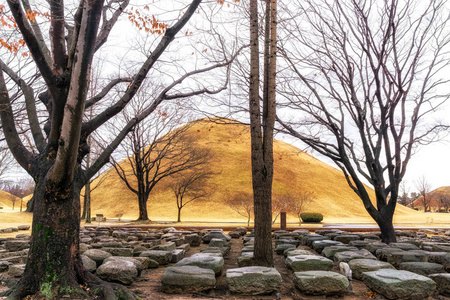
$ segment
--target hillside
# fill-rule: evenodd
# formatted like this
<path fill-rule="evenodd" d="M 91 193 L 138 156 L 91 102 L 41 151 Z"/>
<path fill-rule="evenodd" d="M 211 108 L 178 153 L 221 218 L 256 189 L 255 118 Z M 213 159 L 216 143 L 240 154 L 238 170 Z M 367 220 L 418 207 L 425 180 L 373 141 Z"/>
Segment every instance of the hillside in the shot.
<path fill-rule="evenodd" d="M 441 210 L 449 210 L 450 206 L 450 186 L 444 186 L 436 189 L 430 192 L 426 195 L 427 202 L 430 201 L 431 210 L 433 211 L 437 211 L 440 206 Z M 423 197 L 420 197 L 414 201 L 411 205 L 413 207 L 419 208 L 423 210 Z"/>
<path fill-rule="evenodd" d="M 210 148 L 216 158 L 211 164 L 211 170 L 217 173 L 212 180 L 216 190 L 209 200 L 188 204 L 182 211 L 182 221 L 243 221 L 244 219 L 226 205 L 228 199 L 240 191 L 251 193 L 250 137 L 248 126 L 241 124 L 220 124 L 205 120 L 199 120 L 188 130 L 189 134 L 199 138 L 199 142 L 202 146 Z M 295 147 L 281 141 L 274 141 L 274 181 L 273 186 L 274 194 L 281 193 L 295 194 L 299 190 L 305 190 L 314 191 L 316 198 L 308 210 L 323 213 L 326 222 L 337 222 L 356 218 L 361 222 L 370 222 L 371 220 L 364 208 L 361 201 L 348 186 L 342 172 L 324 163 Z M 114 218 L 119 214 L 123 214 L 123 218 L 137 218 L 138 206 L 136 196 L 128 190 L 112 168 L 104 174 L 103 182 L 92 193 L 92 214 L 101 213 L 110 218 Z M 150 196 L 148 208 L 150 219 L 171 221 L 176 220 L 177 211 L 175 198 L 170 190 L 166 187 L 167 181 L 160 183 Z M 417 212 L 398 204 L 396 217 L 406 217 Z M 295 216 L 288 216 L 288 221 L 293 223 L 297 220 Z"/>
<path fill-rule="evenodd" d="M 0 211 L 11 210 L 12 210 L 13 204 L 11 200 L 12 196 L 16 201 L 15 202 L 15 210 L 19 210 L 20 208 L 20 198 L 14 196 L 7 192 L 0 190 L 0 207 L 4 207 Z"/>

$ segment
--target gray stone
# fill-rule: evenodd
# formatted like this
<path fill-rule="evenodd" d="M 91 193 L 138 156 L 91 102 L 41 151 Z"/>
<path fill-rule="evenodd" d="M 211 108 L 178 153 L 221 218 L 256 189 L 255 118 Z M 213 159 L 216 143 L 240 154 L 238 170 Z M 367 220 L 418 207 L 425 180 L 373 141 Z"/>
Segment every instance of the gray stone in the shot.
<path fill-rule="evenodd" d="M 11 265 L 9 266 L 8 275 L 14 277 L 21 277 L 24 272 L 25 268 L 25 264 L 17 264 L 15 265 Z"/>
<path fill-rule="evenodd" d="M 202 239 L 200 235 L 196 234 L 189 234 L 184 237 L 185 241 L 185 242 L 190 244 L 190 246 L 195 247 L 200 246 Z"/>
<path fill-rule="evenodd" d="M 231 237 L 223 232 L 224 231 L 215 230 L 213 230 L 206 234 L 202 237 L 202 241 L 205 243 L 209 243 L 213 238 L 221 239 L 225 239 L 226 241 L 230 241 L 231 239 Z"/>
<path fill-rule="evenodd" d="M 336 253 L 334 257 L 334 261 L 338 264 L 341 262 L 348 262 L 354 259 L 371 259 L 376 260 L 376 257 L 371 254 L 368 250 L 364 249 L 360 250 L 354 251 L 345 251 Z"/>
<path fill-rule="evenodd" d="M 172 253 L 171 251 L 153 250 L 143 251 L 139 256 L 142 257 L 148 257 L 151 259 L 156 261 L 160 265 L 165 265 L 171 262 L 172 257 Z"/>
<path fill-rule="evenodd" d="M 28 240 L 17 240 L 14 239 L 6 241 L 4 245 L 5 249 L 11 252 L 18 251 L 28 248 L 30 243 L 29 242 Z"/>
<path fill-rule="evenodd" d="M 135 279 L 138 275 L 138 270 L 133 262 L 121 259 L 117 259 L 117 257 L 111 257 L 106 261 L 102 265 L 98 267 L 96 272 L 99 277 L 105 280 L 119 282 L 128 285 L 134 282 Z"/>
<path fill-rule="evenodd" d="M 85 250 L 84 255 L 85 255 L 96 262 L 97 267 L 98 267 L 102 264 L 105 259 L 113 255 L 105 251 L 97 249 L 90 249 L 86 251 Z"/>
<path fill-rule="evenodd" d="M 407 251 L 412 250 L 420 250 L 420 248 L 413 244 L 409 243 L 394 242 L 389 244 L 390 247 L 397 248 Z"/>
<path fill-rule="evenodd" d="M 4 261 L 0 261 L 0 273 L 8 271 L 9 267 L 12 264 Z"/>
<path fill-rule="evenodd" d="M 238 265 L 239 267 L 243 267 L 252 266 L 253 264 L 253 252 L 242 252 L 240 256 L 238 258 Z"/>
<path fill-rule="evenodd" d="M 342 235 L 337 236 L 333 239 L 336 241 L 338 241 L 344 244 L 349 244 L 350 241 L 360 240 L 360 236 L 355 234 L 344 234 Z"/>
<path fill-rule="evenodd" d="M 185 251 L 185 252 L 189 250 L 190 248 L 190 244 L 188 243 L 187 243 L 177 246 L 177 249 L 181 249 Z"/>
<path fill-rule="evenodd" d="M 292 244 L 278 244 L 280 245 L 276 246 L 275 251 L 278 255 L 282 255 L 283 254 L 285 250 L 290 249 L 296 249 L 296 246 Z"/>
<path fill-rule="evenodd" d="M 344 245 L 345 246 L 336 245 L 338 246 L 330 246 L 323 249 L 322 254 L 324 256 L 330 259 L 333 259 L 336 253 L 346 251 L 358 251 L 358 248 Z"/>
<path fill-rule="evenodd" d="M 446 296 L 450 296 L 450 274 L 446 273 L 443 273 L 439 274 L 432 274 L 428 276 L 432 279 L 432 280 L 436 282 L 437 286 L 437 291 L 438 289 L 439 294 Z"/>
<path fill-rule="evenodd" d="M 127 257 L 113 256 L 106 259 L 105 260 L 103 264 L 107 263 L 111 261 L 120 260 L 128 261 L 134 264 L 138 272 L 138 276 L 140 275 L 144 268 L 143 265 L 140 260 L 136 259 L 137 258 Z"/>
<path fill-rule="evenodd" d="M 344 244 L 338 241 L 328 240 L 320 240 L 318 241 L 313 241 L 311 246 L 316 252 L 320 253 L 322 252 L 324 248 L 335 245 L 342 245 Z"/>
<path fill-rule="evenodd" d="M 194 255 L 190 257 L 184 258 L 175 264 L 175 266 L 197 266 L 201 268 L 213 270 L 216 275 L 217 276 L 221 274 L 223 269 L 224 264 L 224 260 L 223 257 L 213 256 L 205 254 L 201 255 Z"/>
<path fill-rule="evenodd" d="M 389 299 L 403 299 L 420 300 L 425 299 L 431 295 L 436 288 L 436 283 L 428 277 L 422 276 L 408 271 L 385 269 L 380 269 L 380 270 L 363 273 L 363 282 L 371 289 L 377 293 Z"/>
<path fill-rule="evenodd" d="M 229 246 L 228 242 L 224 239 L 213 238 L 209 243 L 209 247 L 229 247 Z"/>
<path fill-rule="evenodd" d="M 167 243 L 156 246 L 151 250 L 171 251 L 172 251 L 176 249 L 176 244 L 173 242 L 167 242 Z"/>
<path fill-rule="evenodd" d="M 18 228 L 18 230 L 29 230 L 30 229 L 30 225 L 20 225 L 16 228 Z"/>
<path fill-rule="evenodd" d="M 349 281 L 345 276 L 335 272 L 327 271 L 306 271 L 304 272 L 294 272 L 294 278 L 293 280 L 296 288 L 303 293 L 311 295 L 341 296 L 345 295 L 347 293 L 349 285 Z"/>
<path fill-rule="evenodd" d="M 249 267 L 245 267 L 233 269 L 228 269 L 226 273 L 226 281 L 231 292 L 233 293 L 247 295 L 258 295 L 269 294 L 279 290 L 281 286 L 282 280 L 280 273 L 274 268 L 253 266 Z"/>
<path fill-rule="evenodd" d="M 309 250 L 303 249 L 289 249 L 285 250 L 284 254 L 286 257 L 289 256 L 306 255 L 314 255 L 314 253 Z"/>
<path fill-rule="evenodd" d="M 221 256 L 223 256 L 227 254 L 229 250 L 229 248 L 217 247 L 207 247 L 200 250 L 201 253 L 220 253 Z"/>
<path fill-rule="evenodd" d="M 147 257 L 134 257 L 132 258 L 138 261 L 142 264 L 142 268 L 144 269 L 148 269 L 154 263 L 156 263 L 157 267 L 160 265 L 155 261 L 154 261 Z"/>
<path fill-rule="evenodd" d="M 427 260 L 427 254 L 425 251 L 419 250 L 412 250 L 410 251 L 393 252 L 388 254 L 386 258 L 386 261 L 390 263 L 396 267 L 399 267 L 401 263 L 408 262 L 426 262 Z"/>
<path fill-rule="evenodd" d="M 87 256 L 85 255 L 81 255 L 82 262 L 86 270 L 93 273 L 97 268 L 96 262 Z"/>
<path fill-rule="evenodd" d="M 107 252 L 114 256 L 124 256 L 129 257 L 133 256 L 133 249 L 129 248 L 116 248 L 107 247 L 100 249 Z"/>
<path fill-rule="evenodd" d="M 209 269 L 205 269 L 195 266 L 175 266 L 173 267 L 169 267 L 165 269 L 163 274 L 161 277 L 162 291 L 166 293 L 175 293 L 198 292 L 211 289 L 215 287 L 216 281 L 215 276 L 215 272 Z"/>
<path fill-rule="evenodd" d="M 354 259 L 350 261 L 349 260 L 348 264 L 352 271 L 352 275 L 354 279 L 362 280 L 363 276 L 363 272 L 374 271 L 381 269 L 395 269 L 390 263 L 371 259 Z"/>
<path fill-rule="evenodd" d="M 254 250 L 254 245 L 249 245 L 251 246 L 244 246 L 241 250 L 241 252 L 253 252 Z"/>
<path fill-rule="evenodd" d="M 444 272 L 444 268 L 443 265 L 434 263 L 424 262 L 404 262 L 399 265 L 399 269 L 408 271 L 421 275 L 426 276 L 431 274 L 442 273 Z"/>
<path fill-rule="evenodd" d="M 176 263 L 182 259 L 183 257 L 184 259 L 185 251 L 181 249 L 176 249 L 172 251 L 172 257 L 171 261 L 172 263 Z"/>
<path fill-rule="evenodd" d="M 329 271 L 333 266 L 333 261 L 327 258 L 321 256 L 315 255 L 299 255 L 295 256 L 287 256 L 285 263 L 287 267 L 291 269 L 295 272 L 300 271 L 320 270 Z"/>
<path fill-rule="evenodd" d="M 374 243 L 367 244 L 364 248 L 368 250 L 370 252 L 375 255 L 377 250 L 379 249 L 383 249 L 384 248 L 389 247 L 386 243 L 380 242 L 372 242 Z"/>

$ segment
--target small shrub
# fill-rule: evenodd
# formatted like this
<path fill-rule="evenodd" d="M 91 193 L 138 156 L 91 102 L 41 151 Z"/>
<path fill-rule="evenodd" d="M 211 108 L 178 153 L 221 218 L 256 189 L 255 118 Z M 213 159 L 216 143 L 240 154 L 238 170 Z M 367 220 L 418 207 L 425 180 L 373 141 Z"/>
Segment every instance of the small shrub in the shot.
<path fill-rule="evenodd" d="M 320 223 L 323 219 L 323 215 L 320 213 L 309 212 L 305 212 L 300 214 L 300 218 L 301 218 L 303 222 L 310 223 Z"/>

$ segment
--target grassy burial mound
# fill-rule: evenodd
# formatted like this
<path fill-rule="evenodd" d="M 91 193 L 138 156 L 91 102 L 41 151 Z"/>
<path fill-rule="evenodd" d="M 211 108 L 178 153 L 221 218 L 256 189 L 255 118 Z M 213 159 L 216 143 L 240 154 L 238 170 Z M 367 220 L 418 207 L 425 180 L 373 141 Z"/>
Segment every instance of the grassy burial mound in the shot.
<path fill-rule="evenodd" d="M 214 188 L 214 192 L 208 199 L 188 204 L 182 211 L 182 221 L 207 221 L 244 222 L 245 218 L 239 215 L 228 206 L 227 202 L 239 192 L 251 193 L 250 135 L 248 126 L 230 121 L 219 123 L 207 120 L 198 120 L 187 132 L 198 139 L 199 144 L 210 149 L 214 156 L 214 160 L 210 165 L 210 169 L 216 173 L 210 181 Z M 342 172 L 324 163 L 310 155 L 291 145 L 277 140 L 274 143 L 274 181 L 273 186 L 274 194 L 290 194 L 295 196 L 298 191 L 303 190 L 314 191 L 315 199 L 307 211 L 321 212 L 324 216 L 324 222 L 371 222 L 370 218 L 356 194 L 349 188 Z M 103 182 L 92 192 L 92 215 L 102 213 L 109 218 L 119 217 L 136 219 L 138 215 L 138 204 L 136 195 L 129 191 L 112 168 L 98 179 Z M 174 194 L 168 187 L 171 179 L 160 182 L 150 196 L 148 203 L 149 217 L 153 220 L 175 221 L 177 214 L 176 200 Z M 398 205 L 396 216 L 407 216 L 418 213 L 411 209 Z M 296 216 L 288 214 L 288 222 L 297 222 Z M 129 168 L 125 160 L 121 162 L 125 168 Z"/>
<path fill-rule="evenodd" d="M 20 198 L 17 197 L 7 192 L 0 190 L 0 207 L 2 207 L 2 209 L 0 209 L 0 212 L 10 210 L 12 210 L 13 204 L 13 200 L 15 201 L 14 208 L 16 211 L 20 210 Z"/>
<path fill-rule="evenodd" d="M 426 203 L 426 206 L 431 208 L 431 212 L 432 211 L 450 212 L 450 186 L 444 186 L 436 189 L 432 191 L 427 194 L 425 199 Z M 411 206 L 423 210 L 424 206 L 423 197 L 421 196 L 412 203 Z"/>

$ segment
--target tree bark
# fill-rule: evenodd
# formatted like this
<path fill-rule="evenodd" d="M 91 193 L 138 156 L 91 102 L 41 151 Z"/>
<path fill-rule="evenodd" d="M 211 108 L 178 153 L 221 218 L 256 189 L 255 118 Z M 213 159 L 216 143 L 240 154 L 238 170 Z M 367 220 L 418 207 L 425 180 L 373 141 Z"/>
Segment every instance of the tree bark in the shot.
<path fill-rule="evenodd" d="M 264 68 L 263 107 L 262 121 L 261 116 L 259 93 L 259 50 L 258 17 L 257 0 L 252 0 L 250 4 L 250 44 L 251 50 L 249 103 L 251 130 L 251 147 L 252 179 L 254 202 L 255 224 L 255 242 L 253 264 L 263 266 L 273 267 L 272 235 L 272 191 L 273 169 L 273 131 L 275 116 L 275 74 L 276 64 L 276 0 L 266 0 L 265 37 Z"/>
<path fill-rule="evenodd" d="M 139 209 L 139 215 L 138 220 L 141 221 L 147 221 L 149 220 L 148 216 L 147 203 L 148 198 L 142 193 L 139 193 L 138 195 Z"/>
<path fill-rule="evenodd" d="M 33 215 L 32 232 L 30 250 L 25 271 L 14 291 L 10 297 L 12 299 L 21 299 L 27 295 L 41 291 L 42 295 L 49 299 L 57 298 L 61 295 L 66 295 L 69 290 L 71 296 L 82 296 L 86 293 L 78 286 L 85 283 L 84 269 L 79 253 L 80 209 L 79 195 L 80 187 L 76 180 L 57 185 L 46 177 L 38 178 L 34 196 L 36 204 Z"/>

